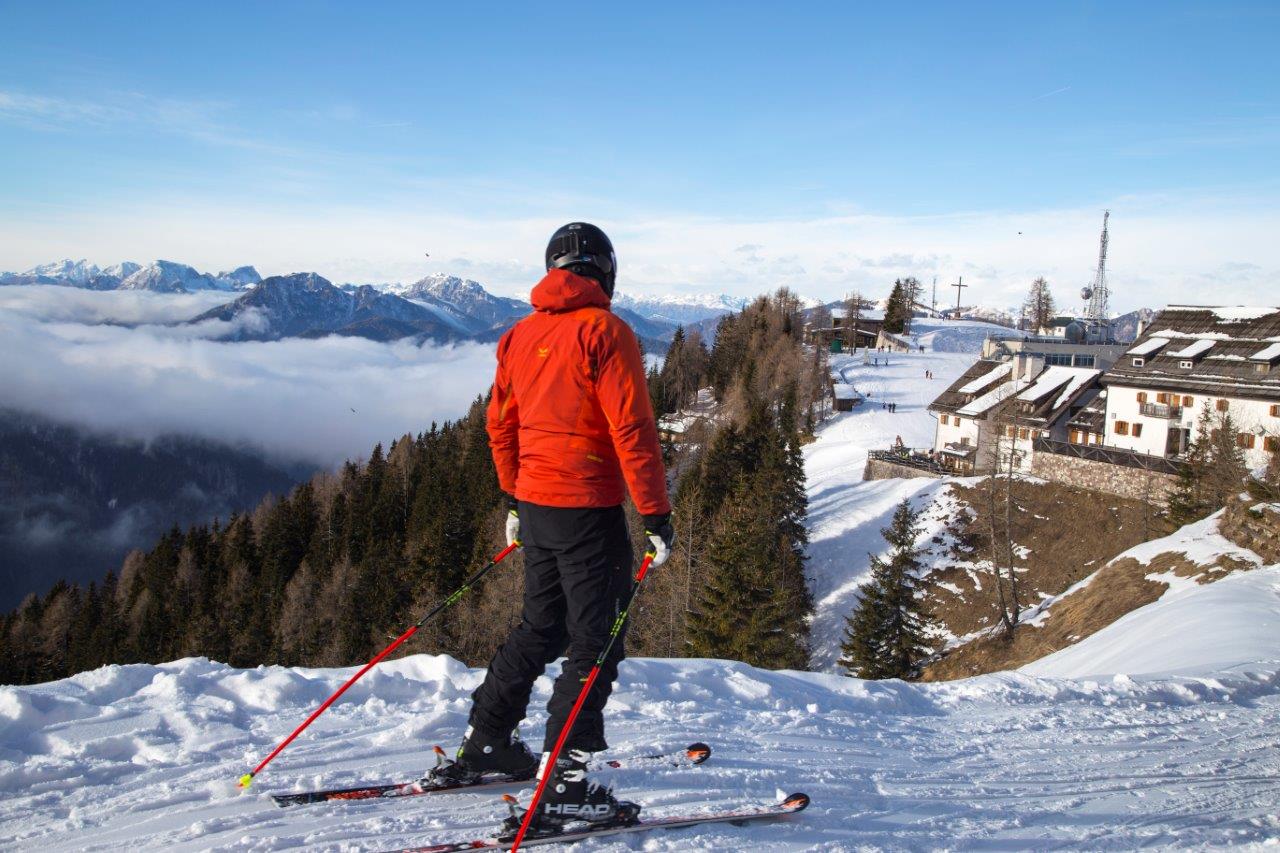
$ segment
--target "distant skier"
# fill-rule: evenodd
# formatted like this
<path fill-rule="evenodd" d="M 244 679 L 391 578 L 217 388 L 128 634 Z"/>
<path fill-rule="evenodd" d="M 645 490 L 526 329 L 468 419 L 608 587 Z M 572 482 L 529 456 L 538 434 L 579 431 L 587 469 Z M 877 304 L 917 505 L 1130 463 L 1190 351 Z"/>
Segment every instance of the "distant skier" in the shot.
<path fill-rule="evenodd" d="M 534 311 L 504 335 L 498 345 L 498 365 L 487 416 L 490 444 L 500 483 L 510 500 L 506 540 L 523 544 L 525 587 L 521 621 L 492 659 L 485 680 L 474 693 L 469 727 L 454 762 L 435 772 L 461 781 L 496 772 L 526 778 L 552 773 L 535 815 L 537 823 L 554 825 L 576 819 L 607 823 L 622 806 L 609 790 L 586 778 L 589 754 L 607 749 L 602 715 L 623 655 L 623 642 L 616 642 L 554 767 L 545 766 L 584 680 L 605 642 L 630 587 L 633 556 L 622 504 L 627 490 L 643 517 L 656 567 L 666 561 L 674 538 L 663 463 L 638 342 L 628 325 L 610 312 L 617 266 L 612 243 L 597 226 L 573 222 L 554 232 L 544 256 L 548 273 L 530 294 Z M 519 738 L 516 726 L 525 717 L 533 683 L 549 663 L 568 653 L 549 702 L 542 767 Z"/>

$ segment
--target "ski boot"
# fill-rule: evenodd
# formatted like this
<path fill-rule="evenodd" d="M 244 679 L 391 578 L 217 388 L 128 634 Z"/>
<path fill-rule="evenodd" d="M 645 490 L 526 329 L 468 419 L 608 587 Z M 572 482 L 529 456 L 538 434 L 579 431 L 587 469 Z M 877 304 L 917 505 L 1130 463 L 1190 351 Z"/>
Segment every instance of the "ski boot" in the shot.
<path fill-rule="evenodd" d="M 508 777 L 513 781 L 523 781 L 533 777 L 538 765 L 537 759 L 519 737 L 517 729 L 505 736 L 494 737 L 469 726 L 453 761 L 448 761 L 440 748 L 436 746 L 437 766 L 428 771 L 421 783 L 427 787 L 452 786 L 474 784 L 487 774 Z"/>
<path fill-rule="evenodd" d="M 575 821 L 583 821 L 596 826 L 629 825 L 638 821 L 640 806 L 632 802 L 620 801 L 613 796 L 612 789 L 587 778 L 587 764 L 591 753 L 577 750 L 571 750 L 557 760 L 537 807 L 531 830 L 538 834 L 558 832 L 565 824 Z M 519 828 L 521 816 L 517 817 L 514 808 L 506 828 L 514 821 L 513 831 Z M 540 770 L 539 778 L 548 769 L 544 766 Z M 543 758 L 544 765 L 549 757 L 548 752 Z"/>

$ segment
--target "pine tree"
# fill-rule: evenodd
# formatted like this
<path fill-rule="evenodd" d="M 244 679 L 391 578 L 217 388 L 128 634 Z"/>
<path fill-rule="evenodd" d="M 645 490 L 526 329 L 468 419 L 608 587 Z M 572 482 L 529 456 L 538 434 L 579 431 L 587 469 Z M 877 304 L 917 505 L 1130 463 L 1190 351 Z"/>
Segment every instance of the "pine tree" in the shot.
<path fill-rule="evenodd" d="M 1027 320 L 1033 333 L 1037 333 L 1042 329 L 1047 328 L 1052 321 L 1057 311 L 1047 280 L 1043 277 L 1037 277 L 1032 283 L 1023 307 L 1023 313 Z"/>
<path fill-rule="evenodd" d="M 869 679 L 909 678 L 918 674 L 921 663 L 931 651 L 927 635 L 928 615 L 918 595 L 924 584 L 918 577 L 922 567 L 915 542 L 919 531 L 919 514 L 911 509 L 909 501 L 904 500 L 896 509 L 890 525 L 881 532 L 892 549 L 887 561 L 874 556 L 871 561 L 872 579 L 863 590 L 863 598 L 848 619 L 840 664 L 856 676 Z"/>
<path fill-rule="evenodd" d="M 904 332 L 910 313 L 908 300 L 907 285 L 901 278 L 895 281 L 886 307 L 885 318 L 883 327 L 886 332 L 900 334 Z"/>

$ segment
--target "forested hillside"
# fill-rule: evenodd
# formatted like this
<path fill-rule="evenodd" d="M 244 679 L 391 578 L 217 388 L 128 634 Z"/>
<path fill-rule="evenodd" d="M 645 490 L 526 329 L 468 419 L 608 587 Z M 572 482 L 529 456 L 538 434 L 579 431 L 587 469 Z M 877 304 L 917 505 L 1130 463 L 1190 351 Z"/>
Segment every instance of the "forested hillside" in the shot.
<path fill-rule="evenodd" d="M 255 449 L 174 434 L 149 441 L 133 440 L 0 407 L 0 569 L 0 609 L 14 608 L 29 592 L 45 593 L 60 576 L 78 584 L 101 578 L 110 568 L 117 568 L 131 549 L 149 545 L 172 526 L 202 523 L 256 506 L 268 494 L 283 494 L 311 476 L 318 466 L 274 461 Z"/>
<path fill-rule="evenodd" d="M 0 623 L 0 682 L 25 683 L 48 680 L 108 663 L 165 661 L 203 655 L 241 667 L 266 663 L 333 666 L 363 662 L 502 547 L 502 503 L 484 429 L 484 400 L 478 397 L 463 418 L 375 447 L 366 460 L 317 477 L 283 497 L 217 523 L 170 530 L 148 551 L 131 553 L 119 570 L 86 587 L 60 582 L 45 596 L 32 596 Z M 798 299 L 784 290 L 722 320 L 712 349 L 680 335 L 650 383 L 665 411 L 687 405 L 701 387 L 712 386 L 717 403 L 701 441 L 668 447 L 679 544 L 670 562 L 652 576 L 635 614 L 629 646 L 632 654 L 729 657 L 770 666 L 806 666 L 810 600 L 804 579 L 805 497 L 799 446 L 819 415 L 826 373 L 822 355 L 801 346 Z M 518 554 L 416 637 L 406 652 L 446 652 L 472 664 L 484 664 L 518 615 L 521 574 Z M 640 525 L 632 514 L 638 550 Z"/>

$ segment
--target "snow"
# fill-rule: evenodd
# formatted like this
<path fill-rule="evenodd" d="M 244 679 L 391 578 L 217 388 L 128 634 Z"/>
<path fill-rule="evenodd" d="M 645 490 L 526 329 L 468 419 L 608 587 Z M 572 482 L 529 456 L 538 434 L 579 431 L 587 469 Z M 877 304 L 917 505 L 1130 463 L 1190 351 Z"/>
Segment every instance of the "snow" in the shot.
<path fill-rule="evenodd" d="M 1034 381 L 1031 385 L 1018 395 L 1018 399 L 1026 401 L 1038 401 L 1059 388 L 1063 390 L 1054 405 L 1055 409 L 1080 388 L 1101 374 L 1099 370 L 1054 365 L 1046 368 Z"/>
<path fill-rule="evenodd" d="M 1180 350 L 1167 353 L 1167 355 L 1176 358 L 1193 358 L 1203 354 L 1212 348 L 1215 342 L 1215 339 L 1199 338 Z"/>
<path fill-rule="evenodd" d="M 1280 832 L 1280 753 L 1275 748 L 1280 719 L 1280 670 L 1260 664 L 1210 678 L 1123 678 L 1081 683 L 1014 672 L 934 685 L 863 681 L 828 674 L 762 670 L 726 661 L 637 659 L 624 662 L 608 711 L 612 755 L 623 756 L 705 740 L 714 747 L 711 761 L 699 768 L 631 768 L 600 775 L 655 816 L 718 808 L 804 789 L 814 800 L 807 812 L 792 819 L 743 827 L 722 826 L 588 843 L 574 850 L 852 851 L 867 849 L 969 849 L 1193 847 L 1262 842 Z M 444 656 L 417 655 L 381 664 L 258 776 L 249 794 L 237 794 L 234 781 L 354 671 L 350 669 L 232 668 L 203 659 L 105 668 L 45 685 L 0 690 L 0 846 L 11 850 L 373 850 L 484 835 L 505 812 L 495 793 L 456 793 L 401 801 L 339 802 L 278 809 L 267 793 L 416 775 L 438 741 L 451 749 L 465 727 L 469 696 L 483 675 Z M 528 737 L 541 727 L 555 665 L 535 686 Z M 531 787 L 507 789 L 527 803 Z"/>
<path fill-rule="evenodd" d="M 1263 660 L 1280 661 L 1280 564 L 1256 570 L 1236 573 L 1204 586 L 1190 581 L 1175 586 L 1157 601 L 1133 611 L 1085 640 L 1021 668 L 1031 675 L 1080 679 L 1111 676 L 1182 675 L 1209 677 Z"/>
<path fill-rule="evenodd" d="M 1141 343 L 1135 346 L 1126 352 L 1126 355 L 1137 356 L 1143 356 L 1150 355 L 1158 351 L 1170 343 L 1171 338 L 1157 337 L 1152 337 Z"/>
<path fill-rule="evenodd" d="M 1164 553 L 1180 553 L 1199 566 L 1211 565 L 1224 555 L 1252 565 L 1261 565 L 1261 560 L 1254 552 L 1240 547 L 1220 534 L 1217 528 L 1222 515 L 1221 511 L 1195 523 L 1184 526 L 1168 536 L 1152 540 L 1133 547 L 1117 556 L 1113 561 L 1128 558 L 1132 558 L 1145 565 Z"/>
<path fill-rule="evenodd" d="M 991 391 L 971 401 L 956 411 L 961 415 L 974 416 L 981 415 L 1004 400 L 1027 387 L 1027 381 L 1023 379 L 1015 379 L 1000 385 Z"/>
<path fill-rule="evenodd" d="M 997 380 L 1009 375 L 1013 369 L 1014 365 L 1013 361 L 1006 361 L 979 377 L 958 388 L 958 393 L 975 393 L 987 387 Z"/>
<path fill-rule="evenodd" d="M 884 554 L 887 549 L 879 530 L 887 526 L 896 505 L 906 498 L 921 506 L 932 505 L 946 482 L 925 477 L 896 480 L 863 481 L 863 474 L 870 449 L 889 449 L 900 438 L 906 447 L 928 447 L 933 445 L 935 422 L 926 407 L 970 366 L 974 356 L 954 353 L 890 354 L 888 365 L 865 365 L 862 352 L 831 356 L 832 374 L 864 396 L 866 400 L 849 413 L 837 413 L 819 429 L 816 440 L 804 447 L 809 512 L 808 527 L 810 540 L 808 570 L 817 611 L 811 625 L 812 666 L 830 672 L 836 672 L 845 621 L 858 599 L 858 590 L 870 576 L 870 554 Z M 897 402 L 897 413 L 889 413 L 881 404 Z M 924 378 L 925 369 L 933 371 L 933 380 Z"/>
<path fill-rule="evenodd" d="M 850 384 L 837 382 L 832 385 L 833 397 L 838 400 L 848 400 L 857 399 L 857 393 L 855 387 Z"/>
<path fill-rule="evenodd" d="M 1280 312 L 1280 307 L 1264 306 L 1218 306 L 1211 309 L 1217 318 L 1222 321 L 1231 322 L 1244 321 L 1258 319 L 1274 313 Z"/>
<path fill-rule="evenodd" d="M 1280 358 L 1280 343 L 1274 343 L 1269 346 L 1253 354 L 1250 358 L 1252 360 L 1267 362 Z"/>

